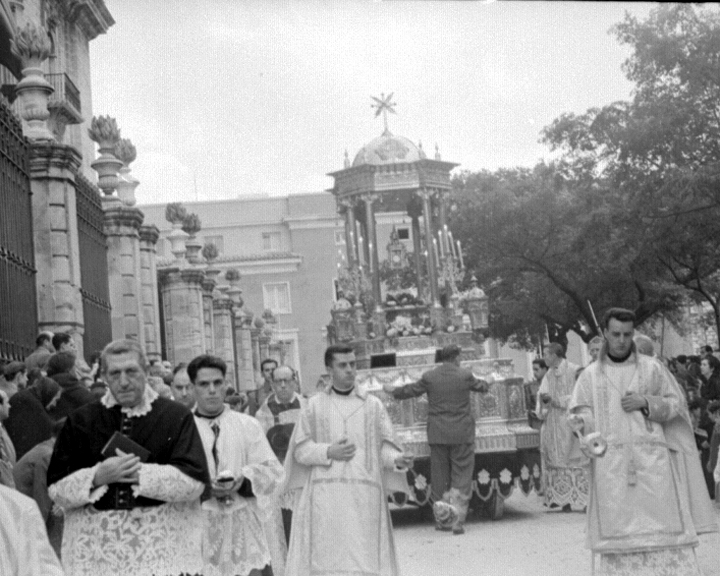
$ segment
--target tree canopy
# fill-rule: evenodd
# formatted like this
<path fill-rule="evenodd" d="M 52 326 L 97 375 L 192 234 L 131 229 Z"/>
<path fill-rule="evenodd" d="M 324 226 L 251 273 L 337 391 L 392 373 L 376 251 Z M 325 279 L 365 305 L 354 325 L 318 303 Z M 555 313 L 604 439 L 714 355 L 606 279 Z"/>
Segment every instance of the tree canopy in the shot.
<path fill-rule="evenodd" d="M 468 248 L 468 259 L 492 299 L 495 336 L 526 341 L 528 333 L 537 334 L 545 323 L 560 336 L 571 329 L 587 340 L 594 330 L 588 300 L 597 312 L 612 304 L 634 308 L 641 321 L 659 313 L 670 313 L 690 297 L 710 303 L 720 329 L 720 204 L 720 14 L 719 10 L 682 4 L 657 6 L 644 21 L 629 15 L 612 29 L 619 41 L 634 50 L 622 68 L 635 87 L 630 101 L 612 103 L 578 114 L 564 113 L 543 130 L 541 138 L 558 155 L 557 161 L 529 169 L 503 170 L 462 175 L 455 180 L 460 208 L 453 222 L 453 231 Z"/>

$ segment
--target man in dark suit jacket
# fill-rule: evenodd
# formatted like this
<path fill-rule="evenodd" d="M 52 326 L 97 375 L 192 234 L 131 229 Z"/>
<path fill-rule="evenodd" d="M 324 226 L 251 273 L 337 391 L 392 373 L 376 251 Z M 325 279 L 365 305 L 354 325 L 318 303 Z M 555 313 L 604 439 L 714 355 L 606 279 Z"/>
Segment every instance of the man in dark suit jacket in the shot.
<path fill-rule="evenodd" d="M 488 384 L 475 378 L 471 371 L 460 367 L 459 357 L 462 350 L 456 344 L 444 346 L 440 355 L 441 365 L 423 374 L 418 382 L 395 388 L 390 384 L 384 385 L 384 390 L 396 399 L 404 399 L 427 394 L 428 404 L 427 436 L 430 447 L 431 479 L 432 496 L 434 501 L 446 500 L 458 509 L 458 518 L 452 527 L 454 535 L 464 533 L 463 526 L 471 493 L 471 487 L 474 464 L 475 421 L 471 409 L 470 392 L 487 393 Z M 443 529 L 437 524 L 436 529 Z"/>

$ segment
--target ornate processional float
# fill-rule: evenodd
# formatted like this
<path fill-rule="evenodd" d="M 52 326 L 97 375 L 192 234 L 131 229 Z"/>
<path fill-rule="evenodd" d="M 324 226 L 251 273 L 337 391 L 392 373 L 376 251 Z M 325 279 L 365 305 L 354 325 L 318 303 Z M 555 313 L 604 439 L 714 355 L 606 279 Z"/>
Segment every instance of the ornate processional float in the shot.
<path fill-rule="evenodd" d="M 391 95 L 375 99 L 376 117 L 383 113 L 386 130 L 359 151 L 351 164 L 346 152 L 344 169 L 328 174 L 336 180 L 332 190 L 345 223 L 346 268 L 340 272 L 338 296 L 328 328 L 328 342 L 352 344 L 358 361 L 358 382 L 384 402 L 404 449 L 416 455 L 415 467 L 408 478 L 417 506 L 430 503 L 429 449 L 426 431 L 428 406 L 426 397 L 398 401 L 384 393 L 382 387 L 387 381 L 399 386 L 419 380 L 422 373 L 435 367 L 438 350 L 451 343 L 462 347 L 461 364 L 490 384 L 490 393 L 471 395 L 476 424 L 473 509 L 484 509 L 494 519 L 502 517 L 504 500 L 517 486 L 526 494 L 540 486 L 539 432 L 528 426 L 522 377 L 515 376 L 511 360 L 489 357 L 485 340 L 488 335 L 488 300 L 473 276 L 468 290 L 460 291 L 466 275 L 461 243 L 454 240 L 446 222 L 452 194 L 450 171 L 459 165 L 441 160 L 437 145 L 434 160 L 427 157 L 422 147 L 401 136 L 395 136 L 388 130 L 387 113 L 395 113 Z M 385 260 L 380 261 L 377 218 L 388 213 L 410 217 L 411 236 L 403 241 L 394 227 L 391 233 Z M 403 505 L 408 502 L 394 498 L 396 504 Z"/>

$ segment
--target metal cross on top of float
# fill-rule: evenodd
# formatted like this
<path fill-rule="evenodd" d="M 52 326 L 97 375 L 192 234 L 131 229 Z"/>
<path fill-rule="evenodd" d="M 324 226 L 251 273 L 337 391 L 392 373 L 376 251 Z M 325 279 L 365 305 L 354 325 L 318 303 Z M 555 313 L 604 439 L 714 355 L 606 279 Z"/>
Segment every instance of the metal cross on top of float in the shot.
<path fill-rule="evenodd" d="M 375 115 L 376 118 L 383 112 L 384 124 L 384 135 L 389 135 L 390 133 L 388 127 L 387 116 L 387 112 L 396 114 L 394 108 L 397 104 L 391 101 L 394 93 L 390 93 L 387 97 L 384 93 L 381 93 L 381 97 L 379 98 L 372 96 L 371 97 L 376 103 L 371 105 L 372 108 L 377 108 Z"/>

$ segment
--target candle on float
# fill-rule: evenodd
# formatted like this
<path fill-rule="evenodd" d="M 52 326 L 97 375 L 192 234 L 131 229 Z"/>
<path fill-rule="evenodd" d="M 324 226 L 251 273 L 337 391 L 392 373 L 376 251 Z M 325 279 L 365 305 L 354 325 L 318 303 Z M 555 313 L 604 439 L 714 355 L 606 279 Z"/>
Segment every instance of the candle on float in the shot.
<path fill-rule="evenodd" d="M 464 263 L 460 240 L 459 242 L 459 239 L 457 242 L 457 251 L 459 256 L 460 264 L 461 269 L 464 269 Z"/>
<path fill-rule="evenodd" d="M 448 234 L 449 244 L 451 248 L 453 260 L 458 258 L 455 246 L 455 243 L 452 234 L 451 230 Z"/>
<path fill-rule="evenodd" d="M 443 224 L 443 236 L 444 248 L 444 252 L 449 255 L 451 251 L 449 246 L 448 235 L 449 233 L 447 224 Z"/>
<path fill-rule="evenodd" d="M 439 255 L 443 257 L 445 256 L 444 248 L 444 244 L 442 239 L 442 235 L 441 231 L 438 231 Z"/>
<path fill-rule="evenodd" d="M 433 240 L 433 251 L 435 259 L 435 264 L 437 265 L 439 264 L 439 260 L 438 249 L 437 241 L 434 237 Z"/>

